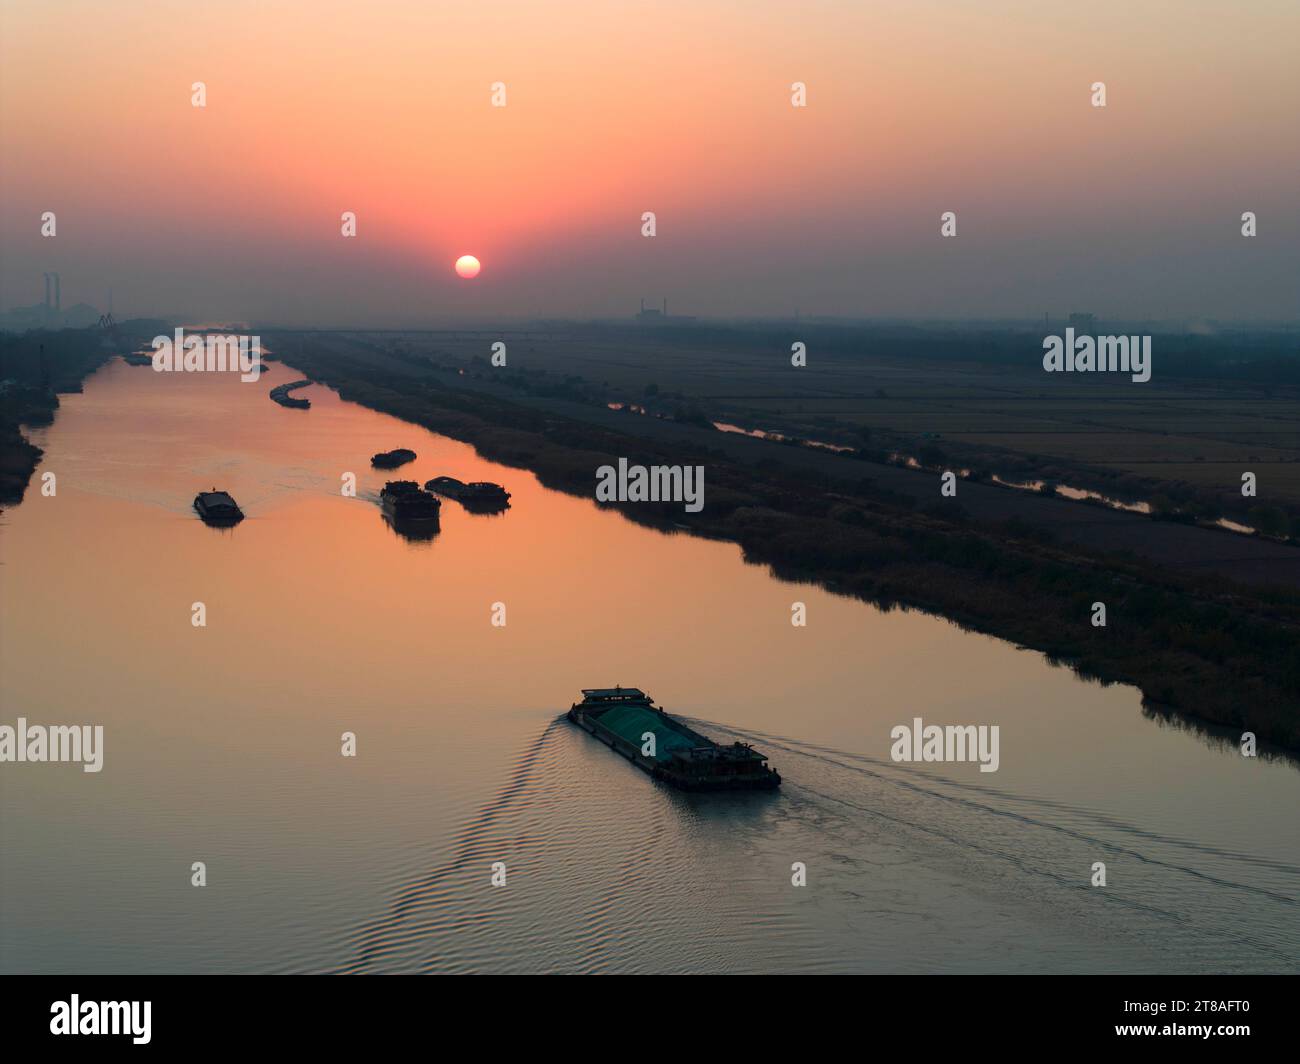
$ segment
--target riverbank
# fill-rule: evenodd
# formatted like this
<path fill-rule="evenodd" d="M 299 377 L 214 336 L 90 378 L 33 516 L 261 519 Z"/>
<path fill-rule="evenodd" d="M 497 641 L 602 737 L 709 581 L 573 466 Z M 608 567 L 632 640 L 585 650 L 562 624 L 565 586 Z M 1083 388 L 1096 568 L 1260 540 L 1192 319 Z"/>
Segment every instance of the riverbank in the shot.
<path fill-rule="evenodd" d="M 59 405 L 58 395 L 81 392 L 84 379 L 114 356 L 137 347 L 166 327 L 164 322 L 142 319 L 119 324 L 111 334 L 97 327 L 82 329 L 42 330 L 0 334 L 0 504 L 20 503 L 44 452 L 27 439 L 22 430 L 24 426 L 50 424 Z"/>
<path fill-rule="evenodd" d="M 672 418 L 640 415 L 573 398 L 573 387 L 540 370 L 528 375 L 553 382 L 550 388 L 522 390 L 505 369 L 482 368 L 481 362 L 459 370 L 440 364 L 437 355 L 414 354 L 382 337 L 351 333 L 285 334 L 285 341 L 297 346 L 307 339 L 314 350 L 332 350 L 364 377 L 375 371 L 393 375 L 394 379 L 432 380 L 448 388 L 489 396 L 516 406 L 650 440 L 671 448 L 693 447 L 714 450 L 762 474 L 777 464 L 797 476 L 820 476 L 851 490 L 864 476 L 922 507 L 934 503 L 940 482 L 937 472 L 890 461 L 887 453 L 878 462 L 811 447 L 782 445 L 742 434 L 718 432 L 708 420 L 685 409 Z M 1057 495 L 1015 490 L 974 476 L 961 482 L 956 495 L 961 508 L 977 521 L 998 524 L 1011 521 L 1032 526 L 1063 541 L 1097 553 L 1128 552 L 1153 564 L 1193 575 L 1214 574 L 1236 582 L 1300 590 L 1300 549 L 1269 538 L 1234 534 L 1081 503 Z"/>
<path fill-rule="evenodd" d="M 7 423 L 0 427 L 0 504 L 13 504 L 21 501 L 32 476 L 43 454 L 42 450 L 29 442 L 22 434 L 16 424 Z"/>
<path fill-rule="evenodd" d="M 697 515 L 665 503 L 612 504 L 633 521 L 735 541 L 751 562 L 770 565 L 783 578 L 809 580 L 880 605 L 922 608 L 962 625 L 1039 651 L 1092 680 L 1135 684 L 1155 715 L 1173 712 L 1220 729 L 1247 730 L 1288 750 L 1300 750 L 1300 663 L 1293 651 L 1300 639 L 1300 596 L 1289 588 L 1246 587 L 1205 571 L 1160 567 L 1126 552 L 1089 549 L 1019 520 L 986 521 L 966 507 L 937 499 L 924 505 L 866 464 L 856 485 L 774 461 L 760 469 L 741 464 L 713 442 L 636 437 L 414 375 L 365 366 L 333 346 L 312 344 L 287 356 L 302 373 L 337 389 L 343 397 L 473 444 L 486 458 L 533 470 L 546 486 L 593 498 L 596 468 L 622 457 L 640 464 L 703 464 L 708 472 L 707 506 Z M 1095 602 L 1106 604 L 1107 626 L 1091 624 Z M 1223 731 L 1208 726 L 1205 731 L 1223 742 Z"/>
<path fill-rule="evenodd" d="M 0 504 L 20 503 L 44 452 L 25 437 L 23 427 L 46 425 L 52 421 L 59 404 L 58 394 L 80 391 L 82 380 L 112 356 L 113 352 L 103 347 L 100 331 L 87 329 L 2 335 L 0 341 Z"/>

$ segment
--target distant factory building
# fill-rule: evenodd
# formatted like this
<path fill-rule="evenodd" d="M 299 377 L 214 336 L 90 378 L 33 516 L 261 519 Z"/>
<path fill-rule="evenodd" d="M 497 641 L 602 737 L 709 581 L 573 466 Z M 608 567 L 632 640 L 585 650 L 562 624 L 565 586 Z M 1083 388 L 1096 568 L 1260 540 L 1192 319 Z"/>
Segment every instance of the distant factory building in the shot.
<path fill-rule="evenodd" d="M 86 303 L 79 303 L 65 310 L 61 303 L 61 278 L 57 271 L 43 273 L 44 287 L 44 301 L 38 304 L 15 307 L 0 314 L 0 330 L 21 332 L 36 329 L 83 328 L 96 324 L 99 318 L 99 311 Z"/>
<path fill-rule="evenodd" d="M 646 309 L 644 297 L 640 300 L 640 310 L 636 317 L 637 322 L 645 324 L 657 324 L 668 317 L 667 299 L 665 297 L 663 301 L 663 307 L 662 311 L 652 308 Z"/>

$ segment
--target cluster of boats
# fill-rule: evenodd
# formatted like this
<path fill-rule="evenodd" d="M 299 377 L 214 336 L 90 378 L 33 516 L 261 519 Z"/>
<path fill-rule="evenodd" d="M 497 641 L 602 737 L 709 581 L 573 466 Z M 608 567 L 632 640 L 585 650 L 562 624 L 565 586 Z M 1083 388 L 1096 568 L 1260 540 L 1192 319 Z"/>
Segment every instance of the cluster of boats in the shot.
<path fill-rule="evenodd" d="M 480 512 L 497 512 L 508 508 L 509 494 L 502 486 L 485 482 L 464 483 L 454 478 L 443 476 L 427 481 L 422 489 L 417 481 L 401 480 L 387 482 L 380 493 L 381 507 L 396 531 L 414 538 L 425 538 L 439 529 L 441 505 L 440 495 L 456 499 L 468 510 Z"/>
<path fill-rule="evenodd" d="M 439 476 L 426 481 L 422 489 L 417 481 L 388 481 L 380 494 L 381 504 L 386 514 L 395 520 L 402 520 L 412 523 L 436 522 L 441 506 L 439 495 L 457 500 L 467 509 L 488 513 L 508 508 L 510 495 L 501 485 L 488 482 L 463 482 L 451 476 Z M 414 451 L 404 447 L 372 455 L 371 463 L 374 468 L 393 469 L 414 461 L 419 455 Z"/>
<path fill-rule="evenodd" d="M 508 509 L 510 494 L 500 485 L 488 482 L 463 482 L 451 476 L 439 476 L 426 481 L 423 486 L 412 480 L 388 481 L 380 493 L 381 508 L 397 532 L 413 538 L 424 538 L 439 530 L 441 496 L 457 500 L 467 510 L 488 513 Z M 401 448 L 372 455 L 372 467 L 385 469 L 396 468 L 415 460 L 419 456 L 410 449 Z"/>
<path fill-rule="evenodd" d="M 428 537 L 439 530 L 441 496 L 457 500 L 467 510 L 484 513 L 501 512 L 509 507 L 510 493 L 501 485 L 489 482 L 464 482 L 449 476 L 439 476 L 429 480 L 421 487 L 417 481 L 397 480 L 386 482 L 379 496 L 382 511 L 397 531 L 415 538 Z M 194 501 L 194 508 L 206 524 L 222 527 L 233 526 L 245 517 L 230 493 L 215 488 L 198 494 Z M 416 453 L 406 448 L 373 455 L 371 463 L 374 468 L 394 468 L 416 459 Z"/>

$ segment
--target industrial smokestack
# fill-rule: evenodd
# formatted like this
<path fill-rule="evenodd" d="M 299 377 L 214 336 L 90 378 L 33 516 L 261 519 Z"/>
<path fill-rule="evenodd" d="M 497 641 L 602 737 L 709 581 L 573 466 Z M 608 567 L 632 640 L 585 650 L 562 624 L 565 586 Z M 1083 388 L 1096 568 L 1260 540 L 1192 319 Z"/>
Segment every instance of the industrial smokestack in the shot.
<path fill-rule="evenodd" d="M 43 274 L 45 287 L 44 304 L 47 309 L 51 306 L 51 276 L 48 272 Z"/>
<path fill-rule="evenodd" d="M 668 302 L 665 296 L 663 303 L 663 315 L 665 318 L 668 314 Z"/>
<path fill-rule="evenodd" d="M 59 274 L 56 272 L 54 276 L 55 312 L 61 311 L 61 287 Z"/>
<path fill-rule="evenodd" d="M 644 301 L 644 297 L 642 297 L 640 301 L 640 310 L 642 314 L 645 310 Z"/>

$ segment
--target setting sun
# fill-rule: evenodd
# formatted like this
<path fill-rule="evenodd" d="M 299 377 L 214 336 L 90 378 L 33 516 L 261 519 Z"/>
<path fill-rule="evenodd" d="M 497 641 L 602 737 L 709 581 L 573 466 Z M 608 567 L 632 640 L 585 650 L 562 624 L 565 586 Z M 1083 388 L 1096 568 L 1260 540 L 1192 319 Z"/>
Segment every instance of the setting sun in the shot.
<path fill-rule="evenodd" d="M 471 279 L 477 276 L 480 271 L 481 267 L 479 260 L 474 255 L 462 255 L 456 262 L 454 267 L 458 275 L 465 279 Z"/>

